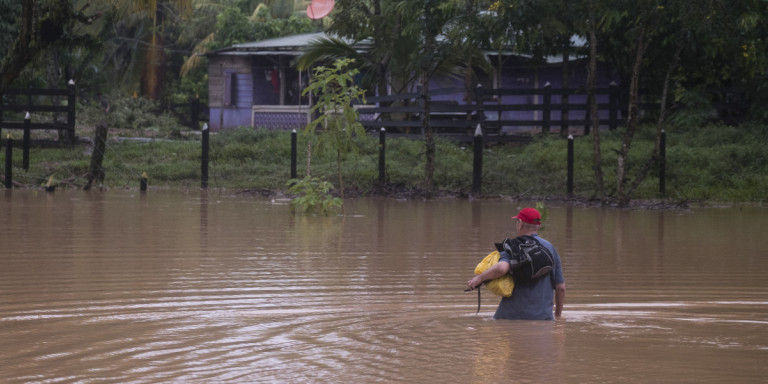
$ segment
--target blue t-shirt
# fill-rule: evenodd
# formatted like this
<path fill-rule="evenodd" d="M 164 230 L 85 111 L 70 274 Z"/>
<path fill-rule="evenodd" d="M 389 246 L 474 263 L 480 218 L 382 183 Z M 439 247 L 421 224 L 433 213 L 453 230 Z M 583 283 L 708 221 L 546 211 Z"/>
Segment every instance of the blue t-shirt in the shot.
<path fill-rule="evenodd" d="M 552 272 L 546 276 L 530 283 L 516 284 L 511 297 L 503 297 L 494 315 L 494 319 L 531 320 L 553 320 L 554 292 L 554 286 L 564 283 L 560 257 L 552 244 L 546 240 L 534 234 L 537 240 L 551 252 L 554 260 L 554 264 Z M 506 252 L 502 252 L 499 262 L 510 262 L 509 256 Z"/>

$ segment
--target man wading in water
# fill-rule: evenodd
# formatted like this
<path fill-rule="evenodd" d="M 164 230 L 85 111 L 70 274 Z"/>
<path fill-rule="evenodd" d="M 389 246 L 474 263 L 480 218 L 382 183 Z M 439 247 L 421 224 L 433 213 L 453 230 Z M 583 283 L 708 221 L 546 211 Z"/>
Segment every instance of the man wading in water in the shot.
<path fill-rule="evenodd" d="M 523 282 L 515 279 L 515 285 L 511 297 L 503 297 L 494 315 L 494 319 L 541 320 L 552 320 L 561 316 L 565 297 L 565 286 L 560 257 L 553 245 L 546 240 L 538 236 L 537 232 L 541 224 L 541 215 L 535 208 L 524 208 L 516 216 L 512 217 L 516 224 L 516 230 L 517 236 L 530 236 L 536 240 L 549 251 L 552 259 L 552 270 L 547 275 L 531 281 Z M 499 258 L 499 262 L 467 282 L 468 288 L 473 289 L 478 288 L 483 282 L 495 279 L 508 273 L 512 273 L 511 265 L 515 265 L 514 257 L 504 250 Z M 553 315 L 553 302 L 554 304 L 554 318 Z"/>

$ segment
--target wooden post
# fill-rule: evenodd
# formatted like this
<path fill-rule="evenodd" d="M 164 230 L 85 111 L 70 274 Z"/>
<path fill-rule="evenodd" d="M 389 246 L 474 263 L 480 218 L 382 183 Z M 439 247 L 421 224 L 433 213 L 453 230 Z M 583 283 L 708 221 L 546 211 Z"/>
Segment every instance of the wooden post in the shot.
<path fill-rule="evenodd" d="M 612 131 L 616 130 L 618 123 L 618 97 L 619 99 L 618 90 L 618 85 L 614 82 L 610 82 L 609 101 L 609 129 Z"/>
<path fill-rule="evenodd" d="M 664 197 L 665 195 L 665 174 L 666 152 L 666 133 L 662 129 L 660 137 L 659 162 L 659 191 L 661 196 Z"/>
<path fill-rule="evenodd" d="M 22 167 L 26 172 L 29 168 L 29 154 L 31 142 L 31 117 L 28 111 L 25 116 L 23 132 L 23 163 Z"/>
<path fill-rule="evenodd" d="M 570 198 L 573 194 L 574 170 L 574 139 L 573 135 L 568 135 L 567 160 L 567 194 Z"/>
<path fill-rule="evenodd" d="M 147 191 L 148 181 L 148 177 L 146 173 L 147 172 L 143 172 L 140 179 L 140 190 L 141 192 L 145 192 Z"/>
<path fill-rule="evenodd" d="M 385 141 L 386 131 L 384 127 L 380 128 L 379 141 L 379 162 L 378 166 L 379 178 L 379 184 L 382 185 L 385 183 L 385 168 L 386 170 L 385 161 L 385 157 L 386 149 Z"/>
<path fill-rule="evenodd" d="M 209 152 L 209 129 L 207 124 L 204 124 L 202 131 L 202 148 L 201 171 L 201 188 L 204 189 L 208 188 L 208 174 Z"/>
<path fill-rule="evenodd" d="M 55 192 L 56 184 L 53 176 L 52 174 L 49 178 L 49 179 L 45 185 L 44 188 L 46 192 Z"/>
<path fill-rule="evenodd" d="M 292 131 L 291 136 L 290 171 L 290 179 L 297 179 L 297 132 L 295 128 Z"/>
<path fill-rule="evenodd" d="M 544 86 L 543 100 L 542 121 L 542 135 L 546 135 L 550 133 L 551 117 L 551 85 L 548 81 Z"/>
<path fill-rule="evenodd" d="M 69 142 L 73 144 L 76 142 L 77 138 L 75 134 L 76 112 L 76 88 L 75 83 L 71 78 L 68 83 L 67 92 L 68 99 L 67 104 L 67 122 L 68 138 Z"/>
<path fill-rule="evenodd" d="M 6 143 L 5 160 L 5 186 L 7 189 L 11 189 L 13 185 L 12 180 L 12 153 L 13 141 L 9 133 L 5 142 Z"/>
<path fill-rule="evenodd" d="M 474 136 L 474 148 L 473 169 L 473 173 L 472 194 L 476 196 L 481 194 L 482 168 L 483 144 L 483 136 L 481 126 L 482 125 L 478 124 Z"/>

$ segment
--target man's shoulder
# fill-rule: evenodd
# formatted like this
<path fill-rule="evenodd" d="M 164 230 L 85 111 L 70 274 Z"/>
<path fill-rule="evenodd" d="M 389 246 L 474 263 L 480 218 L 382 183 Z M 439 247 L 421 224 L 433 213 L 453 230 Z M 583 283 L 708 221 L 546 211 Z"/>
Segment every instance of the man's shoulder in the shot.
<path fill-rule="evenodd" d="M 532 237 L 533 237 L 543 245 L 551 249 L 553 249 L 555 248 L 553 244 L 549 241 L 542 237 L 537 234 L 532 235 Z"/>

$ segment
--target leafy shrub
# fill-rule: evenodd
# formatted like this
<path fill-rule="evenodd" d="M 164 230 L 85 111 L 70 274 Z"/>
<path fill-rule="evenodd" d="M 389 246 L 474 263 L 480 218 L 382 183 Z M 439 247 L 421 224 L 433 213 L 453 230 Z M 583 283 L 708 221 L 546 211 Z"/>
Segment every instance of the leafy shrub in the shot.
<path fill-rule="evenodd" d="M 286 184 L 289 193 L 299 195 L 292 199 L 292 206 L 296 209 L 303 213 L 308 214 L 328 215 L 335 212 L 336 209 L 342 207 L 342 199 L 332 196 L 329 191 L 334 187 L 331 183 L 311 176 L 307 176 L 302 179 L 291 179 Z"/>

